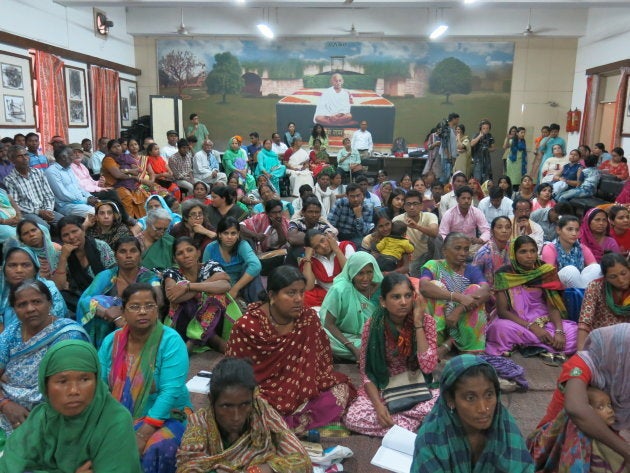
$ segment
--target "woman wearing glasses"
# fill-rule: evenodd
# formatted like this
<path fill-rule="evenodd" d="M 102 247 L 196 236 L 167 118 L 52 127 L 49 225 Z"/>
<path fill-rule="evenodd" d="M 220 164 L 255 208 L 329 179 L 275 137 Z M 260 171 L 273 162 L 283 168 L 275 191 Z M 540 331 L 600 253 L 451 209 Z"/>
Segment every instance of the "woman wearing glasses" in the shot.
<path fill-rule="evenodd" d="M 150 284 L 132 283 L 122 293 L 122 316 L 125 322 L 123 327 L 106 337 L 99 351 L 99 358 L 102 369 L 101 373 L 114 398 L 129 410 L 134 420 L 136 443 L 141 459 L 144 473 L 165 473 L 176 472 L 176 453 L 185 429 L 183 421 L 191 405 L 188 392 L 185 385 L 189 364 L 186 346 L 176 331 L 161 324 L 158 319 L 158 300 L 155 292 Z"/>
<path fill-rule="evenodd" d="M 186 236 L 192 238 L 200 250 L 202 255 L 206 247 L 212 240 L 216 239 L 216 233 L 211 230 L 211 226 L 204 213 L 204 205 L 199 199 L 192 199 L 182 203 L 182 221 L 174 225 L 170 231 L 170 233 L 175 239 Z"/>
<path fill-rule="evenodd" d="M 123 327 L 125 322 L 122 315 L 120 294 L 132 283 L 139 282 L 150 284 L 154 290 L 161 306 L 163 302 L 159 279 L 155 273 L 141 265 L 141 250 L 140 243 L 134 237 L 129 236 L 119 239 L 114 245 L 114 253 L 116 261 L 116 266 L 98 273 L 90 285 L 84 292 L 79 300 L 77 311 L 77 319 L 85 328 L 97 348 L 102 344 L 104 337 L 117 328 Z"/>

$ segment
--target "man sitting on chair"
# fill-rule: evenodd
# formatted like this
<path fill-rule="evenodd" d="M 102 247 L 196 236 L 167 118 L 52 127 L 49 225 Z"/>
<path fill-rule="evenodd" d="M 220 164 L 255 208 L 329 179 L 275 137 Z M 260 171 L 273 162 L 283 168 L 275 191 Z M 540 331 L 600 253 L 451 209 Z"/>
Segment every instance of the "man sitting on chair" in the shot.
<path fill-rule="evenodd" d="M 344 126 L 356 124 L 350 112 L 351 104 L 350 95 L 348 91 L 343 89 L 343 78 L 341 74 L 336 73 L 331 76 L 330 82 L 332 86 L 323 92 L 318 102 L 314 117 L 314 122 L 325 126 Z"/>

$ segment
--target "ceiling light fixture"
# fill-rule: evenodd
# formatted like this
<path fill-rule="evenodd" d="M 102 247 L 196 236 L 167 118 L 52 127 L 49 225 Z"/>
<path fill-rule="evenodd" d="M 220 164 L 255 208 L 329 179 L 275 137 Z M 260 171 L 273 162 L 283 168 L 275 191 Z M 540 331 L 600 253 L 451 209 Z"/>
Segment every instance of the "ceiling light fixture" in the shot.
<path fill-rule="evenodd" d="M 257 25 L 258 29 L 263 36 L 269 39 L 273 39 L 275 35 L 271 28 L 266 24 L 265 23 L 261 23 Z"/>
<path fill-rule="evenodd" d="M 429 39 L 434 40 L 440 37 L 447 31 L 449 27 L 444 24 L 440 24 L 442 25 L 437 26 L 429 36 Z"/>
<path fill-rule="evenodd" d="M 476 3 L 477 0 L 464 0 L 464 4 L 471 4 Z"/>

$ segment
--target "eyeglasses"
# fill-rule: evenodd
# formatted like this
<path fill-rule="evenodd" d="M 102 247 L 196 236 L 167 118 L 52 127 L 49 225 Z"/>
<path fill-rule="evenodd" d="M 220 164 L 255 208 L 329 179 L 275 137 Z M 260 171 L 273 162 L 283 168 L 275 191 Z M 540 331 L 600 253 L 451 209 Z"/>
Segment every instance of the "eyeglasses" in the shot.
<path fill-rule="evenodd" d="M 407 207 L 416 207 L 422 205 L 422 202 L 406 202 L 403 204 Z"/>
<path fill-rule="evenodd" d="M 195 218 L 195 219 L 199 218 L 203 218 L 203 214 L 202 212 L 198 213 L 192 213 L 192 211 L 189 215 L 189 218 Z"/>
<path fill-rule="evenodd" d="M 150 312 L 151 312 L 157 309 L 157 304 L 151 303 L 149 304 L 143 305 L 137 304 L 133 304 L 127 305 L 125 309 L 130 312 L 134 312 L 137 313 L 141 311 Z"/>

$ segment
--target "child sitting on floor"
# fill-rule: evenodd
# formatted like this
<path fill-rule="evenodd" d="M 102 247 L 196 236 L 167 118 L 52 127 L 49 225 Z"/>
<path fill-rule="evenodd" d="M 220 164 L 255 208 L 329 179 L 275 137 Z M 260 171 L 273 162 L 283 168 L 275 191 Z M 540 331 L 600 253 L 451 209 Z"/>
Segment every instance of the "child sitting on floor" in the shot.
<path fill-rule="evenodd" d="M 592 449 L 590 473 L 626 471 L 623 457 L 607 446 L 596 440 L 592 440 Z M 587 389 L 587 394 L 590 406 L 605 423 L 610 427 L 615 423 L 615 415 L 610 396 L 605 392 L 590 385 Z"/>
<path fill-rule="evenodd" d="M 411 254 L 414 250 L 414 246 L 410 241 L 406 239 L 407 225 L 401 221 L 393 221 L 390 235 L 381 239 L 376 246 L 377 251 L 383 256 L 379 260 L 379 266 L 382 271 L 394 271 L 398 266 L 404 254 Z"/>

